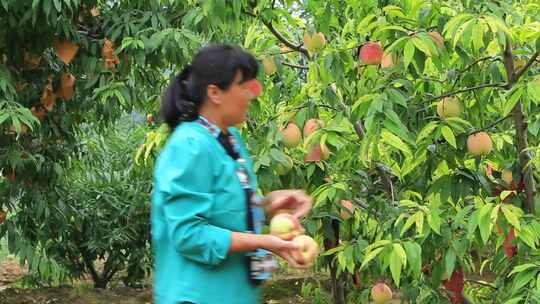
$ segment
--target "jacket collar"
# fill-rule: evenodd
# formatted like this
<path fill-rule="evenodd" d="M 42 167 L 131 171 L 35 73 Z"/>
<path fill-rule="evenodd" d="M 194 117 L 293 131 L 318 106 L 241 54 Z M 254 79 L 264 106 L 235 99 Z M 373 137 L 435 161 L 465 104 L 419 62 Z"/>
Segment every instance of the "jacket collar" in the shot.
<path fill-rule="evenodd" d="M 222 133 L 220 128 L 218 126 L 211 122 L 202 115 L 199 115 L 198 118 L 203 124 L 210 132 L 215 138 L 219 138 L 220 134 Z"/>

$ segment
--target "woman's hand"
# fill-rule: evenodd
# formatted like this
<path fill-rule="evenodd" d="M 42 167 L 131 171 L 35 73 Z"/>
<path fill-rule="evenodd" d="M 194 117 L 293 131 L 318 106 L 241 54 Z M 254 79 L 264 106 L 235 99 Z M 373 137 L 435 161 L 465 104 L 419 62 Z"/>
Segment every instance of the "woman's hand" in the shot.
<path fill-rule="evenodd" d="M 312 207 L 312 201 L 311 197 L 306 194 L 303 190 L 278 190 L 269 193 L 266 197 L 267 202 L 267 206 L 266 210 L 270 218 L 279 210 L 288 209 L 292 211 L 294 217 L 301 218 L 307 215 L 310 211 Z"/>
<path fill-rule="evenodd" d="M 312 265 L 306 264 L 301 260 L 297 260 L 293 257 L 301 258 L 302 255 L 300 254 L 293 255 L 294 252 L 300 250 L 300 247 L 292 241 L 285 241 L 276 236 L 270 235 L 264 235 L 265 239 L 263 242 L 263 248 L 270 251 L 280 257 L 287 261 L 290 266 L 296 268 L 308 268 Z"/>

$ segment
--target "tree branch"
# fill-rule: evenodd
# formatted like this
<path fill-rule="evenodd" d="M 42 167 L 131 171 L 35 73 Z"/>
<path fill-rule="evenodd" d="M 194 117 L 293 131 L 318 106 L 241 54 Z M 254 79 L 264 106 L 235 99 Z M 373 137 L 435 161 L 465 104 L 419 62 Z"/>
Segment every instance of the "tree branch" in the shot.
<path fill-rule="evenodd" d="M 538 53 L 540 52 L 535 52 L 523 68 L 519 69 L 515 74 L 513 80 L 514 83 L 518 81 L 519 79 L 526 71 L 536 60 L 540 54 Z"/>
<path fill-rule="evenodd" d="M 505 87 L 507 89 L 511 89 L 512 85 L 513 85 L 514 75 L 514 64 L 512 52 L 512 47 L 511 43 L 509 39 L 506 40 L 505 48 L 503 52 L 504 64 L 507 74 L 507 83 Z"/>
<path fill-rule="evenodd" d="M 339 110 L 338 109 L 330 105 L 322 104 L 308 104 L 300 106 L 290 109 L 290 111 L 297 111 L 305 108 L 309 106 L 313 106 L 321 108 L 326 108 L 337 112 Z M 269 118 L 263 125 L 269 125 L 267 124 L 271 121 L 275 121 L 278 117 L 282 116 L 282 113 L 279 113 Z"/>
<path fill-rule="evenodd" d="M 467 88 L 451 92 L 446 93 L 442 95 L 434 97 L 433 97 L 428 101 L 431 101 L 451 96 L 461 93 L 472 91 L 484 88 L 495 87 L 503 88 L 508 84 L 501 83 L 497 83 L 495 84 L 483 84 L 478 86 L 472 87 Z"/>
<path fill-rule="evenodd" d="M 360 140 L 362 140 L 365 136 L 366 134 L 365 129 L 362 122 L 359 119 L 354 125 L 355 130 Z"/>
<path fill-rule="evenodd" d="M 383 183 L 384 183 L 388 193 L 390 194 L 391 198 L 392 205 L 394 205 L 395 201 L 394 187 L 392 182 L 391 177 L 386 168 L 382 165 L 378 163 L 376 165 L 376 169 L 379 174 L 383 179 Z"/>
<path fill-rule="evenodd" d="M 393 184 L 391 178 L 391 177 L 386 169 L 383 165 L 376 163 L 376 168 L 377 172 L 382 179 L 387 191 L 388 195 L 390 195 L 392 201 L 392 205 L 393 205 L 395 201 L 395 197 Z M 366 134 L 365 129 L 363 124 L 360 120 L 355 123 L 353 123 L 354 125 L 355 131 L 359 139 L 362 140 L 365 136 Z"/>
<path fill-rule="evenodd" d="M 271 22 L 267 22 L 263 20 L 261 20 L 266 27 L 271 31 L 274 36 L 284 44 L 291 49 L 299 52 L 303 54 L 307 57 L 309 58 L 310 57 L 308 51 L 301 45 L 303 44 L 296 45 L 291 42 L 285 38 L 282 34 L 277 31 Z"/>
<path fill-rule="evenodd" d="M 293 50 L 299 52 L 303 54 L 308 58 L 310 58 L 308 50 L 303 47 L 302 44 L 295 45 L 283 36 L 280 32 L 276 30 L 271 21 L 266 21 L 256 14 L 244 9 L 243 12 L 248 15 L 252 17 L 260 19 L 261 21 L 270 31 L 276 38 L 288 47 Z"/>
<path fill-rule="evenodd" d="M 270 56 L 273 56 L 286 54 L 296 52 L 295 50 L 286 50 L 288 51 L 284 51 L 277 53 L 270 54 Z"/>
<path fill-rule="evenodd" d="M 516 132 L 515 135 L 516 140 L 515 144 L 518 155 L 519 163 L 525 186 L 526 200 L 524 204 L 525 208 L 529 213 L 534 214 L 535 210 L 536 190 L 533 168 L 529 164 L 531 157 L 527 152 L 528 144 L 528 130 L 527 121 L 523 109 L 523 102 L 519 100 L 512 110 Z M 528 68 L 535 61 L 538 56 L 538 52 L 534 53 L 531 58 L 524 67 L 514 74 L 514 64 L 511 41 L 508 38 L 503 52 L 504 64 L 507 74 L 508 83 L 504 87 L 508 90 L 512 89 L 514 84 L 523 74 Z"/>
<path fill-rule="evenodd" d="M 368 205 L 360 199 L 358 198 L 354 198 L 353 201 L 355 205 L 361 208 L 371 214 L 377 218 L 381 218 L 381 214 Z"/>
<path fill-rule="evenodd" d="M 465 279 L 466 282 L 472 283 L 484 286 L 489 287 L 493 289 L 497 289 L 496 287 L 491 284 L 484 282 L 476 280 L 469 279 Z"/>
<path fill-rule="evenodd" d="M 523 176 L 526 196 L 525 207 L 528 212 L 534 214 L 535 206 L 536 189 L 533 168 L 533 166 L 529 165 L 531 158 L 530 154 L 526 152 L 528 145 L 528 130 L 526 119 L 523 110 L 523 105 L 522 101 L 519 101 L 511 112 L 514 117 L 516 132 L 516 146 L 518 154 L 518 158 Z"/>
<path fill-rule="evenodd" d="M 483 61 L 485 61 L 491 59 L 499 60 L 499 58 L 492 56 L 488 56 L 479 59 L 470 64 L 466 67 L 463 69 L 458 71 L 459 73 L 463 73 L 468 71 L 469 70 L 477 64 Z"/>
<path fill-rule="evenodd" d="M 288 66 L 294 68 L 307 70 L 308 69 L 310 69 L 306 66 L 304 66 L 290 63 L 286 62 L 282 62 L 283 65 Z"/>
<path fill-rule="evenodd" d="M 470 135 L 481 131 L 485 131 L 494 127 L 502 122 L 507 119 L 513 116 L 513 114 L 511 113 L 506 116 L 501 118 L 500 118 L 494 122 L 484 127 L 469 134 Z"/>

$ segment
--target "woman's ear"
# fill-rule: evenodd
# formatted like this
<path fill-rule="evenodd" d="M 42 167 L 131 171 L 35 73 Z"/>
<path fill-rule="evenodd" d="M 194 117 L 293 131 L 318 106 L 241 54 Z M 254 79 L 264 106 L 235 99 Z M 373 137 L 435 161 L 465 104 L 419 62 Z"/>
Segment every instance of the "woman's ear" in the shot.
<path fill-rule="evenodd" d="M 216 104 L 221 104 L 222 100 L 221 99 L 222 93 L 221 89 L 217 86 L 213 84 L 211 84 L 207 86 L 207 96 L 209 101 Z"/>

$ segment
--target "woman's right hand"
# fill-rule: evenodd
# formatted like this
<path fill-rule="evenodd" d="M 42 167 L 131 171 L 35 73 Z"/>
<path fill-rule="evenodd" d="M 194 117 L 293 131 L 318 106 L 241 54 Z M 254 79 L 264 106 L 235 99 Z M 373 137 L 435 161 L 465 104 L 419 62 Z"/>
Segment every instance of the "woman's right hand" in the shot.
<path fill-rule="evenodd" d="M 300 250 L 300 247 L 292 241 L 287 241 L 283 240 L 276 236 L 272 235 L 263 235 L 264 239 L 262 246 L 263 248 L 272 252 L 287 261 L 289 265 L 295 268 L 309 268 L 310 265 L 296 259 L 293 257 L 302 257 L 298 254 L 294 255 L 294 252 Z"/>

